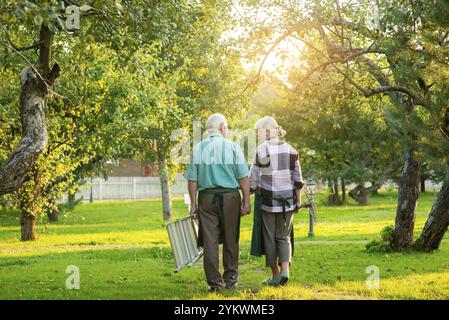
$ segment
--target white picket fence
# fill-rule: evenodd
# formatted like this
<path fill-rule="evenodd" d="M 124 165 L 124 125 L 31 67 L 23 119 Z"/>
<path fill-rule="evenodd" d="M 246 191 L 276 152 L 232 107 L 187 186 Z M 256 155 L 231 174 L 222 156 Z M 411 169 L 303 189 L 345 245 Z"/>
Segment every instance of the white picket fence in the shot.
<path fill-rule="evenodd" d="M 92 201 L 115 200 L 133 200 L 142 199 L 161 198 L 162 195 L 160 181 L 158 177 L 109 177 L 108 179 L 96 178 L 89 181 L 82 187 L 76 195 L 76 199 L 83 198 L 84 201 Z M 182 196 L 187 192 L 187 181 L 181 176 L 179 176 L 171 187 L 171 193 L 173 197 Z M 67 201 L 67 195 L 64 195 L 63 201 Z"/>
<path fill-rule="evenodd" d="M 84 201 L 90 201 L 117 200 L 132 200 L 158 198 L 162 197 L 160 181 L 158 177 L 110 177 L 106 180 L 102 178 L 94 178 L 83 186 L 76 195 L 76 199 L 83 198 Z M 180 174 L 171 186 L 171 193 L 173 197 L 183 197 L 187 192 L 187 181 Z M 433 191 L 434 187 L 437 191 L 441 188 L 441 184 L 434 184 L 430 181 L 426 181 L 426 185 L 427 191 Z M 397 186 L 393 181 L 388 181 L 383 187 L 383 189 L 390 190 L 397 190 Z M 315 192 L 320 192 L 326 189 L 326 184 L 319 184 L 315 186 Z M 347 191 L 356 185 L 347 185 Z M 67 195 L 65 195 L 61 201 L 67 201 Z"/>

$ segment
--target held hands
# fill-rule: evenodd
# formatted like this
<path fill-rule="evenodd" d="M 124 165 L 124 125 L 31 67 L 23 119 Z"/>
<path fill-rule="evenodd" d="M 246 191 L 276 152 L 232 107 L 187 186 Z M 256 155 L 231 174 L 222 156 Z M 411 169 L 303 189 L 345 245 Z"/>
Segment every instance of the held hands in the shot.
<path fill-rule="evenodd" d="M 251 210 L 251 205 L 249 200 L 244 199 L 242 202 L 241 209 L 241 215 L 244 216 L 250 214 Z"/>

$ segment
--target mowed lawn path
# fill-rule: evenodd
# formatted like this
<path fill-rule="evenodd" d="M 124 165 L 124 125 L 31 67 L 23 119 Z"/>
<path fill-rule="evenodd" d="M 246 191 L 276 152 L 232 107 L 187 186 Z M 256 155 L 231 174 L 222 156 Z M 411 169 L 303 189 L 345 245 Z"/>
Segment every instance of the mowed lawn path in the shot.
<path fill-rule="evenodd" d="M 18 212 L 0 212 L 0 299 L 449 299 L 449 241 L 443 241 L 440 251 L 432 253 L 366 253 L 363 248 L 366 242 L 376 238 L 383 227 L 394 223 L 396 200 L 395 193 L 383 193 L 372 198 L 370 206 L 362 207 L 353 204 L 342 207 L 326 207 L 321 203 L 324 196 L 318 198 L 318 223 L 315 229 L 316 236 L 311 240 L 307 238 L 308 216 L 304 210 L 295 216 L 295 252 L 291 269 L 291 280 L 286 288 L 263 288 L 258 284 L 269 275 L 264 265 L 264 259 L 250 256 L 249 250 L 252 222 L 252 215 L 242 219 L 240 278 L 238 291 L 225 291 L 219 294 L 207 294 L 202 266 L 202 260 L 192 268 L 186 268 L 177 274 L 173 273 L 175 266 L 166 230 L 163 224 L 160 200 L 89 203 L 80 204 L 74 211 L 62 216 L 59 222 L 49 225 L 44 217 L 39 222 L 36 229 L 38 239 L 34 242 L 23 243 L 19 241 L 20 229 Z M 433 194 L 427 193 L 420 198 L 416 223 L 416 237 L 422 228 L 432 204 Z M 81 282 L 80 290 L 69 290 L 65 287 L 67 275 L 66 268 L 71 265 L 79 266 Z M 368 276 L 366 268 L 373 265 L 378 267 L 380 272 L 380 289 L 369 290 L 365 283 Z M 185 216 L 188 208 L 177 198 L 173 203 L 176 218 Z"/>

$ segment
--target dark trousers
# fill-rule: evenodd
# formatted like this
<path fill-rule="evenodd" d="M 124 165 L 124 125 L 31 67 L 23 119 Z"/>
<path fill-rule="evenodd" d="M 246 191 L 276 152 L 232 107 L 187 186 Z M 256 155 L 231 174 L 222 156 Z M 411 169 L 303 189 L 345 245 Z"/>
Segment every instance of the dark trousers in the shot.
<path fill-rule="evenodd" d="M 241 198 L 239 192 L 223 193 L 223 211 L 219 209 L 220 203 L 216 199 L 213 193 L 215 191 L 220 192 L 224 189 L 211 189 L 206 192 L 200 192 L 199 199 L 199 213 L 201 224 L 201 230 L 203 239 L 204 267 L 207 283 L 212 287 L 221 287 L 226 286 L 231 287 L 237 283 L 238 277 L 239 249 L 240 217 Z M 221 239 L 223 246 L 223 264 L 224 272 L 222 277 L 219 270 L 219 245 Z"/>

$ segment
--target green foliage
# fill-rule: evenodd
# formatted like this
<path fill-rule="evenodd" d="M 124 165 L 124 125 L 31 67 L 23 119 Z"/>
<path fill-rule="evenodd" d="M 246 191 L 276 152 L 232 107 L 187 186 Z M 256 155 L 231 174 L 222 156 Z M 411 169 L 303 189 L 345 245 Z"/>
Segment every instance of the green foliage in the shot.
<path fill-rule="evenodd" d="M 159 162 L 169 157 L 176 140 L 170 139 L 174 130 L 190 130 L 192 120 L 211 111 L 228 109 L 229 113 L 238 119 L 237 109 L 240 97 L 231 106 L 227 99 L 235 94 L 235 89 L 241 82 L 238 59 L 220 38 L 230 28 L 229 4 L 218 1 L 193 2 L 189 1 L 135 1 L 131 4 L 114 1 L 96 1 L 81 7 L 81 31 L 65 30 L 63 19 L 67 18 L 65 1 L 24 1 L 6 1 L 1 4 L 0 38 L 4 50 L 0 54 L 2 72 L 0 88 L 4 94 L 0 98 L 0 164 L 8 156 L 20 137 L 20 116 L 17 109 L 19 84 L 15 79 L 26 63 L 37 63 L 33 50 L 25 50 L 20 56 L 14 48 L 37 43 L 39 26 L 47 26 L 52 33 L 52 63 L 56 62 L 61 66 L 62 72 L 53 89 L 55 93 L 50 97 L 46 114 L 49 140 L 48 146 L 30 174 L 30 179 L 18 192 L 8 197 L 24 214 L 43 215 L 63 193 L 76 190 L 89 177 L 108 174 L 107 162 L 124 158 L 138 158 L 153 162 Z M 178 164 L 168 160 L 170 179 L 180 170 Z"/>
<path fill-rule="evenodd" d="M 382 240 L 384 241 L 391 242 L 393 238 L 393 232 L 394 228 L 393 224 L 382 229 L 380 235 Z"/>
<path fill-rule="evenodd" d="M 391 247 L 390 242 L 388 242 L 381 240 L 372 240 L 371 242 L 367 243 L 365 247 L 365 251 L 369 253 L 388 253 L 393 251 Z"/>
<path fill-rule="evenodd" d="M 174 178 L 184 164 L 171 160 L 171 153 L 174 147 L 192 131 L 192 121 L 202 120 L 214 112 L 221 112 L 229 116 L 230 123 L 239 118 L 243 111 L 240 104 L 245 102 L 246 96 L 239 96 L 238 93 L 243 85 L 242 69 L 238 51 L 227 48 L 232 44 L 226 40 L 220 39 L 224 33 L 229 31 L 229 23 L 231 19 L 228 4 L 218 1 L 204 2 L 201 8 L 202 12 L 194 23 L 195 32 L 190 34 L 186 37 L 161 48 L 159 65 L 153 61 L 148 61 L 147 49 L 139 50 L 133 58 L 134 69 L 141 71 L 136 73 L 136 86 L 139 90 L 139 94 L 153 97 L 151 106 L 146 108 L 142 113 L 153 126 L 143 128 L 137 132 L 141 155 L 147 162 L 158 162 L 167 161 L 170 180 Z M 173 59 L 166 61 L 167 55 Z M 150 65 L 153 71 L 147 70 Z"/>
<path fill-rule="evenodd" d="M 124 75 L 123 71 L 117 68 L 117 53 L 100 44 L 87 44 L 76 38 L 58 57 L 60 63 L 67 62 L 66 68 L 54 89 L 58 94 L 48 105 L 47 114 L 47 127 L 49 142 L 46 150 L 31 173 L 31 180 L 15 194 L 10 196 L 14 204 L 28 214 L 37 215 L 44 214 L 52 199 L 60 197 L 64 192 L 76 187 L 81 181 L 75 170 L 89 165 L 101 156 L 104 161 L 97 161 L 96 165 L 90 168 L 90 173 L 84 172 L 83 175 L 95 174 L 106 160 L 129 155 L 130 146 L 120 141 L 126 141 L 130 133 L 131 121 L 127 126 L 123 126 L 123 119 L 137 117 L 135 108 L 129 105 L 127 99 L 131 88 Z M 9 151 L 17 143 L 17 132 L 2 126 L 5 131 L 4 146 L 9 146 Z M 88 56 L 93 58 L 74 64 L 69 63 L 73 56 L 77 57 Z M 10 83 L 12 92 L 17 87 L 17 83 L 8 82 L 9 74 L 2 74 L 3 83 Z M 9 105 L 1 103 L 2 111 L 9 112 Z M 11 123 L 17 123 L 15 118 L 9 117 Z M 16 96 L 14 103 L 18 103 Z"/>
<path fill-rule="evenodd" d="M 393 233 L 394 227 L 395 226 L 391 225 L 383 228 L 380 233 L 380 239 L 374 240 L 366 244 L 365 248 L 367 253 L 383 253 L 392 252 L 391 242 L 393 239 Z"/>
<path fill-rule="evenodd" d="M 390 165 L 398 160 L 399 154 L 395 151 L 398 147 L 397 140 L 389 130 L 384 117 L 384 102 L 380 100 L 371 102 L 359 96 L 356 91 L 346 84 L 338 81 L 337 75 L 331 72 L 326 72 L 302 85 L 300 92 L 294 87 L 290 89 L 276 80 L 267 80 L 262 84 L 259 92 L 254 101 L 257 113 L 261 116 L 266 114 L 273 115 L 287 132 L 287 140 L 291 143 L 300 151 L 302 164 L 306 176 L 313 176 L 317 179 L 334 181 L 339 178 L 343 178 L 350 183 L 362 184 L 367 181 L 376 181 Z"/>

